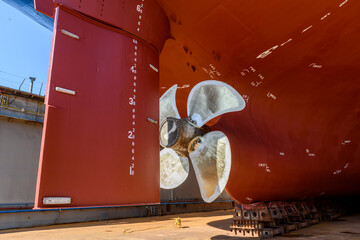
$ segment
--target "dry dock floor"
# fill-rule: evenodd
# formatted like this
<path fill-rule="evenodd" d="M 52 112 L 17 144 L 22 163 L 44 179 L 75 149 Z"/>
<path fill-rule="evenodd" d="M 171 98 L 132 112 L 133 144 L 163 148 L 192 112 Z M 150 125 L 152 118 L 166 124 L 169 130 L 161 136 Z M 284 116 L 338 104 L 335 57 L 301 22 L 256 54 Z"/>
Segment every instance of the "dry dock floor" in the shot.
<path fill-rule="evenodd" d="M 28 240 L 103 240 L 123 239 L 128 240 L 153 239 L 166 240 L 179 239 L 183 240 L 198 239 L 210 239 L 214 240 L 227 239 L 245 239 L 234 236 L 229 230 L 229 226 L 232 221 L 233 210 L 227 210 L 225 211 L 219 211 L 173 215 L 155 217 L 123 219 L 106 221 L 82 223 L 56 225 L 44 227 L 30 228 L 0 231 L 0 240 L 4 239 L 9 240 L 17 239 Z M 289 234 L 274 238 L 279 240 L 284 239 L 327 239 L 331 240 L 346 239 L 360 239 L 360 214 L 341 217 L 333 222 L 325 222 L 300 230 L 292 232 Z M 182 228 L 175 228 L 175 218 L 179 216 L 182 221 Z"/>

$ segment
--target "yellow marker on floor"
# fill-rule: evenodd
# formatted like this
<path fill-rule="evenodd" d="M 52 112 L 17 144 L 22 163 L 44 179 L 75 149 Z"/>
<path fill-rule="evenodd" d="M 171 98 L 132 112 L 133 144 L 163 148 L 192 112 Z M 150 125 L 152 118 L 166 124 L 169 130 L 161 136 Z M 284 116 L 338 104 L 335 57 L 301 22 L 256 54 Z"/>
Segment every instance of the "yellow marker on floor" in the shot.
<path fill-rule="evenodd" d="M 175 220 L 175 227 L 177 228 L 181 228 L 182 226 L 181 220 L 178 216 Z"/>

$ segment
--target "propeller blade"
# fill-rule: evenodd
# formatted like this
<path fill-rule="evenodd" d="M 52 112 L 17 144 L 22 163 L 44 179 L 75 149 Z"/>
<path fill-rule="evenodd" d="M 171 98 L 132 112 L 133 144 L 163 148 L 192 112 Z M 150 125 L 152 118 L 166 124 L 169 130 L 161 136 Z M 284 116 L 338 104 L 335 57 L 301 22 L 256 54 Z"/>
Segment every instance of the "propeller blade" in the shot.
<path fill-rule="evenodd" d="M 160 187 L 164 189 L 172 189 L 177 187 L 183 183 L 186 179 L 189 173 L 189 162 L 187 157 L 182 157 L 178 155 L 175 151 L 169 148 L 165 148 L 160 151 Z"/>
<path fill-rule="evenodd" d="M 223 82 L 212 80 L 207 80 L 209 81 L 204 81 L 194 86 L 189 95 L 187 105 L 187 112 L 189 117 L 196 122 L 197 127 L 202 127 L 205 123 L 214 118 L 225 113 L 239 111 L 245 108 L 245 102 L 241 95 L 231 86 Z"/>
<path fill-rule="evenodd" d="M 161 96 L 160 101 L 160 123 L 167 117 L 181 118 L 180 117 L 176 105 L 176 95 L 177 85 L 175 85 L 170 88 Z"/>
<path fill-rule="evenodd" d="M 190 151 L 189 155 L 195 171 L 195 173 L 199 186 L 202 197 L 205 202 L 212 202 L 222 193 L 227 183 L 229 177 L 231 166 L 231 153 L 229 141 L 225 134 L 219 131 L 214 131 L 203 135 L 193 149 L 195 151 Z"/>

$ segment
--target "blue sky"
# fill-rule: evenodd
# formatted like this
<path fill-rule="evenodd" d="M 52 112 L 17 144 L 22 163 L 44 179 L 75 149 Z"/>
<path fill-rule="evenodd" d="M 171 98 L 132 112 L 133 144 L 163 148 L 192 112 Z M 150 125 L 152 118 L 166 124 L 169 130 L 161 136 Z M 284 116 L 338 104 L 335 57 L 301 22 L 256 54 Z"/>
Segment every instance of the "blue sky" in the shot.
<path fill-rule="evenodd" d="M 29 91 L 30 82 L 29 77 L 36 77 L 33 93 L 39 94 L 41 83 L 43 84 L 41 95 L 45 95 L 51 46 L 52 36 L 52 32 L 40 25 L 17 10 L 0 0 L 0 85 L 13 88 L 18 89 L 23 79 L 26 79 L 21 88 L 24 91 Z"/>

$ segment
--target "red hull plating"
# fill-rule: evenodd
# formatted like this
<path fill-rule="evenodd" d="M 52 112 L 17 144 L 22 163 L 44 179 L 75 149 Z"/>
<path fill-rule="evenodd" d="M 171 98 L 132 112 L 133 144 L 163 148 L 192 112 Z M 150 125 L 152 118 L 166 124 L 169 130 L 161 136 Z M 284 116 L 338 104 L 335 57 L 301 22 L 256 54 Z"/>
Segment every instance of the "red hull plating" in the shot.
<path fill-rule="evenodd" d="M 243 96 L 248 106 L 241 112 L 224 115 L 212 128 L 223 131 L 230 139 L 232 154 L 232 166 L 227 188 L 228 193 L 238 202 L 247 203 L 258 201 L 301 199 L 322 196 L 335 196 L 360 194 L 360 77 L 359 73 L 360 63 L 360 22 L 358 18 L 360 1 L 249 1 L 228 0 L 224 1 L 175 1 L 158 0 L 170 17 L 171 32 L 176 40 L 170 40 L 166 43 L 160 59 L 161 72 L 160 77 L 161 93 L 175 83 L 184 88 L 178 89 L 177 102 L 181 116 L 186 116 L 186 99 L 192 87 L 198 82 L 208 79 L 218 79 L 231 85 Z"/>
<path fill-rule="evenodd" d="M 174 84 L 178 84 L 177 103 L 181 116 L 186 117 L 186 99 L 191 89 L 196 83 L 210 79 L 216 79 L 232 85 L 246 100 L 248 106 L 241 112 L 223 115 L 211 128 L 223 131 L 230 140 L 232 152 L 232 167 L 226 191 L 238 202 L 247 203 L 256 201 L 302 199 L 325 195 L 330 196 L 360 194 L 360 100 L 359 96 L 360 90 L 360 22 L 358 16 L 360 5 L 359 1 L 317 0 L 272 1 L 232 0 L 217 1 L 157 0 L 169 18 L 172 37 L 166 42 L 160 57 L 160 94 Z M 76 205 L 122 204 L 143 202 L 150 196 L 147 201 L 156 202 L 158 191 L 158 134 L 156 125 L 150 126 L 151 130 L 142 130 L 142 153 L 136 158 L 144 173 L 137 183 L 120 175 L 118 170 L 128 163 L 105 166 L 101 160 L 93 160 L 99 165 L 93 165 L 83 155 L 69 154 L 64 158 L 57 157 L 64 153 L 64 148 L 59 146 L 55 152 L 52 145 L 47 145 L 47 138 L 53 138 L 54 144 L 60 136 L 63 142 L 70 138 L 69 146 L 88 143 L 88 148 L 97 154 L 110 154 L 105 158 L 114 164 L 118 156 L 129 150 L 128 140 L 121 137 L 105 144 L 100 141 L 95 143 L 86 138 L 77 138 L 78 123 L 69 118 L 67 123 L 74 123 L 67 135 L 56 128 L 51 132 L 51 109 L 47 114 L 38 190 L 38 203 L 44 195 L 65 195 L 69 187 L 80 200 Z M 56 65 L 60 79 L 72 79 L 71 83 L 80 85 L 94 92 L 79 102 L 78 109 L 87 108 L 87 99 L 97 106 L 99 89 L 106 92 L 107 103 L 120 102 L 127 104 L 127 95 L 117 89 L 122 86 L 125 92 L 132 88 L 113 81 L 106 86 L 85 84 L 90 79 L 102 79 L 114 75 L 119 77 L 120 72 L 110 70 L 95 78 L 95 65 L 117 61 L 118 67 L 130 68 L 130 63 L 119 59 L 127 59 L 122 55 L 117 58 L 96 51 L 86 55 L 94 58 L 78 59 L 82 55 L 72 54 L 73 61 L 66 65 L 68 58 L 57 65 L 53 55 L 53 69 L 50 77 L 48 110 L 52 104 L 54 71 Z M 167 32 L 163 14 L 149 22 L 143 33 L 137 35 L 132 12 L 125 10 L 121 16 L 114 11 L 102 11 L 121 7 L 118 1 L 106 2 L 104 7 L 100 1 L 94 1 L 92 5 L 78 5 L 79 1 L 63 0 L 58 2 L 110 25 L 122 28 L 141 37 L 161 51 Z M 141 86 L 146 106 L 139 114 L 157 119 L 158 85 L 156 77 L 144 76 Z M 93 125 L 85 125 L 83 130 L 100 132 L 95 123 L 101 123 L 105 118 L 107 131 L 98 134 L 107 141 L 116 127 L 127 134 L 126 122 L 119 116 L 123 113 L 119 110 L 92 120 Z M 118 35 L 87 24 L 82 24 L 80 28 L 86 30 L 88 35 L 107 37 L 93 39 L 92 46 L 102 45 L 102 50 L 110 50 L 106 46 L 123 41 Z M 88 176 L 97 175 L 100 168 L 104 170 L 102 178 L 107 179 L 80 185 L 73 182 L 83 178 L 78 173 Z M 72 177 L 65 185 L 66 173 L 54 183 L 53 176 L 67 169 L 69 165 L 64 159 L 77 166 L 72 172 Z M 61 104 L 72 114 L 76 113 L 68 99 L 58 99 L 56 104 Z M 106 145 L 123 149 L 113 155 L 98 147 Z M 74 72 L 70 70 L 76 62 L 81 62 L 81 74 L 62 76 Z M 152 10 L 147 12 L 155 14 L 161 12 L 155 2 L 146 0 Z M 138 196 L 134 199 L 122 197 L 129 192 Z M 149 50 L 152 62 L 156 63 L 156 54 Z M 55 117 L 54 126 L 63 122 L 60 117 Z M 48 4 L 46 0 L 37 0 L 37 5 Z M 51 171 L 45 168 L 45 158 L 49 163 Z M 78 112 L 78 118 L 91 119 L 89 114 L 86 118 Z M 120 188 L 116 185 L 123 181 L 128 181 Z M 63 23 L 74 25 L 70 18 Z M 143 188 L 136 192 L 136 183 Z M 124 45 L 126 53 L 132 47 Z M 91 191 L 90 183 L 98 188 Z M 144 61 L 142 67 L 146 69 L 148 62 Z M 149 114 L 144 111 L 149 109 L 155 109 Z M 117 116 L 117 121 L 112 121 L 111 116 Z M 146 165 L 148 158 L 152 164 Z M 46 157 L 47 150 L 51 156 Z"/>

